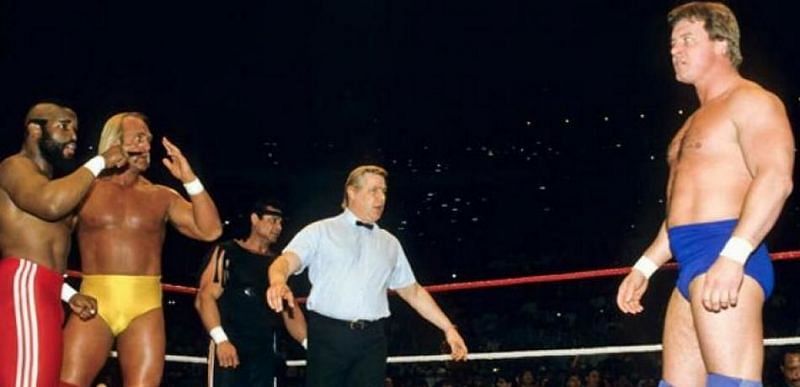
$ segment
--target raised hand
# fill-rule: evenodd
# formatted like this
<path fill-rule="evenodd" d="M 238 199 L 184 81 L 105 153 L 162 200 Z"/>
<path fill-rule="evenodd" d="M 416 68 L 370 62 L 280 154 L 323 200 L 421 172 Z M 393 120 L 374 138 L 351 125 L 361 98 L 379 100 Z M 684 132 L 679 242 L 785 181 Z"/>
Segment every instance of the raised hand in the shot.
<path fill-rule="evenodd" d="M 162 159 L 162 161 L 165 166 L 175 178 L 179 179 L 183 183 L 187 183 L 193 181 L 196 177 L 191 167 L 179 148 L 172 143 L 165 137 L 163 137 L 162 142 L 168 156 Z"/>
<path fill-rule="evenodd" d="M 126 165 L 128 161 L 128 156 L 125 152 L 120 145 L 114 145 L 110 147 L 101 155 L 104 159 L 106 168 L 120 168 Z"/>

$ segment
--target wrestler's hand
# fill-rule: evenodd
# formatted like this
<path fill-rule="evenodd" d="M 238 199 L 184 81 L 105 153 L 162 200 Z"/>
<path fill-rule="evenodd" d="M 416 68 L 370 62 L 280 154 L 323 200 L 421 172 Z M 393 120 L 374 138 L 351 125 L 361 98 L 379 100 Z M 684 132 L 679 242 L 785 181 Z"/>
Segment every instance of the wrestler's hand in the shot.
<path fill-rule="evenodd" d="M 270 308 L 277 312 L 283 312 L 283 301 L 285 299 L 290 308 L 294 308 L 295 304 L 293 294 L 290 288 L 284 283 L 271 285 L 267 290 L 266 295 L 267 302 Z"/>
<path fill-rule="evenodd" d="M 226 368 L 236 368 L 239 364 L 238 354 L 236 349 L 234 345 L 229 341 L 224 341 L 216 345 L 216 352 L 217 358 L 221 367 Z"/>
<path fill-rule="evenodd" d="M 106 168 L 120 168 L 126 165 L 128 160 L 128 156 L 125 152 L 120 145 L 114 145 L 110 147 L 101 155 L 104 159 Z"/>
<path fill-rule="evenodd" d="M 172 175 L 183 183 L 188 183 L 194 180 L 196 176 L 193 171 L 187 160 L 183 155 L 179 148 L 172 143 L 164 136 L 162 143 L 167 153 L 167 157 L 162 159 L 162 162 Z"/>
<path fill-rule="evenodd" d="M 464 341 L 454 326 L 449 328 L 445 332 L 445 337 L 447 342 L 450 347 L 451 351 L 451 358 L 456 361 L 466 361 L 468 352 L 466 345 Z"/>
<path fill-rule="evenodd" d="M 648 282 L 644 275 L 637 270 L 633 269 L 625 278 L 619 286 L 617 297 L 617 305 L 622 312 L 632 314 L 637 314 L 643 311 L 643 307 L 641 304 L 641 299 L 647 288 Z"/>
<path fill-rule="evenodd" d="M 95 317 L 97 310 L 97 303 L 96 299 L 90 296 L 78 293 L 72 296 L 72 297 L 69 301 L 69 305 L 73 313 L 77 315 L 83 320 L 88 320 Z"/>
<path fill-rule="evenodd" d="M 742 264 L 725 257 L 719 257 L 706 273 L 701 289 L 702 303 L 704 308 L 709 311 L 718 312 L 723 309 L 736 306 L 738 299 L 738 294 L 744 278 L 744 269 Z"/>

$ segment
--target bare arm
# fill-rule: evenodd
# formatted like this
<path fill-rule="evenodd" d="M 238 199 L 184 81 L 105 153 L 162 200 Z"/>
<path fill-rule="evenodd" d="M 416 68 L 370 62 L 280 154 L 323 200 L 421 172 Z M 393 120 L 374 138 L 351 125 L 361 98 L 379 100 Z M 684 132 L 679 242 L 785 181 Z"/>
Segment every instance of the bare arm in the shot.
<path fill-rule="evenodd" d="M 669 239 L 667 231 L 667 224 L 665 220 L 660 226 L 656 237 L 644 252 L 641 258 L 623 280 L 619 286 L 616 299 L 618 308 L 624 313 L 637 314 L 643 311 L 642 298 L 647 289 L 649 279 L 644 272 L 649 270 L 651 272 L 671 259 L 672 254 L 669 244 Z M 676 161 L 679 147 L 686 130 L 692 119 L 691 116 L 672 141 L 668 151 L 668 161 L 671 166 L 666 188 L 667 208 L 669 208 L 674 178 L 674 171 L 673 166 Z M 636 267 L 641 262 L 644 267 Z"/>
<path fill-rule="evenodd" d="M 181 233 L 192 238 L 207 241 L 212 241 L 218 238 L 222 232 L 222 228 L 218 211 L 215 204 L 206 190 L 201 191 L 190 195 L 191 203 L 176 193 L 168 210 L 169 219 Z M 172 175 L 184 184 L 192 182 L 200 183 L 188 162 L 178 147 L 172 144 L 166 137 L 162 139 L 162 144 L 165 148 L 168 157 L 163 159 L 162 162 Z"/>
<path fill-rule="evenodd" d="M 284 324 L 291 337 L 299 343 L 302 343 L 307 337 L 307 326 L 304 314 L 299 306 L 296 306 L 285 310 L 281 313 Z"/>
<path fill-rule="evenodd" d="M 417 283 L 412 284 L 412 285 L 402 288 L 396 290 L 398 295 L 418 312 L 420 315 L 443 331 L 454 328 L 454 326 L 425 289 Z"/>
<path fill-rule="evenodd" d="M 411 285 L 403 288 L 397 289 L 397 294 L 413 308 L 424 318 L 436 326 L 443 331 L 448 343 L 451 347 L 452 355 L 455 360 L 462 360 L 466 359 L 467 349 L 465 344 L 455 327 L 426 290 L 416 282 Z"/>
<path fill-rule="evenodd" d="M 647 256 L 653 263 L 660 267 L 672 258 L 672 253 L 670 247 L 666 221 L 663 221 L 660 226 L 655 238 L 644 252 L 642 256 Z M 675 155 L 670 154 L 670 171 L 666 187 L 667 208 L 669 208 L 674 178 L 674 171 L 672 167 Z M 675 141 L 679 143 L 682 136 L 680 133 L 673 142 L 670 148 L 672 154 Z M 683 132 L 683 127 L 680 132 Z M 687 123 L 684 128 L 689 124 Z"/>
<path fill-rule="evenodd" d="M 224 291 L 220 283 L 215 281 L 214 273 L 222 273 L 222 264 L 225 252 L 219 245 L 214 250 L 209 258 L 209 262 L 202 275 L 198 292 L 195 299 L 195 306 L 206 329 L 212 337 L 215 343 L 215 353 L 221 367 L 231 367 L 236 368 L 239 364 L 239 360 L 236 346 L 224 335 L 224 331 L 221 326 L 221 319 L 218 306 L 217 301 Z M 215 330 L 217 335 L 222 334 L 222 337 L 215 336 Z"/>
<path fill-rule="evenodd" d="M 79 204 L 90 188 L 97 174 L 106 166 L 122 166 L 126 161 L 126 157 L 119 145 L 111 147 L 101 155 L 101 164 L 87 163 L 77 169 L 70 174 L 61 178 L 51 180 L 43 173 L 32 159 L 19 154 L 8 158 L 0 164 L 0 185 L 8 194 L 17 207 L 33 215 L 48 221 L 56 221 L 69 214 Z M 88 164 L 93 164 L 94 172 L 90 171 Z"/>
<path fill-rule="evenodd" d="M 172 191 L 173 199 L 168 211 L 168 215 L 169 219 L 179 232 L 189 237 L 200 240 L 207 241 L 212 241 L 218 238 L 222 232 L 222 227 L 218 211 L 213 201 L 207 191 L 191 196 L 191 202 L 187 201 L 176 192 Z"/>
<path fill-rule="evenodd" d="M 669 244 L 669 240 L 666 227 L 666 223 L 662 222 L 656 237 L 643 254 L 650 258 L 655 263 L 660 266 L 670 260 L 672 256 L 671 250 Z"/>
<path fill-rule="evenodd" d="M 270 285 L 267 291 L 266 297 L 269 307 L 278 312 L 283 311 L 283 300 L 286 300 L 289 306 L 293 308 L 295 307 L 294 297 L 290 289 L 287 284 L 289 274 L 297 271 L 301 265 L 299 257 L 295 254 L 291 252 L 285 252 L 275 259 L 268 269 L 268 276 Z"/>
<path fill-rule="evenodd" d="M 0 185 L 8 194 L 17 207 L 40 218 L 50 221 L 56 221 L 69 214 L 80 202 L 91 186 L 95 176 L 86 168 L 81 167 L 67 176 L 54 180 L 50 180 L 43 174 L 32 160 L 23 156 L 12 156 L 0 165 Z"/>
<path fill-rule="evenodd" d="M 733 98 L 732 110 L 736 115 L 734 119 L 737 129 L 739 142 L 748 169 L 753 178 L 746 196 L 734 235 L 747 239 L 754 246 L 760 243 L 775 223 L 787 198 L 793 189 L 792 176 L 794 161 L 794 141 L 788 119 L 783 105 L 777 97 L 760 89 L 756 91 L 748 90 Z"/>
<path fill-rule="evenodd" d="M 634 267 L 621 283 L 618 289 L 617 298 L 617 305 L 622 312 L 632 314 L 636 314 L 643 311 L 641 300 L 647 288 L 648 283 L 648 279 L 643 272 Z M 666 228 L 666 222 L 662 222 L 655 239 L 645 251 L 643 255 L 647 257 L 656 267 L 660 267 L 670 259 L 672 254 L 669 245 L 669 240 Z"/>
<path fill-rule="evenodd" d="M 221 325 L 221 320 L 217 302 L 216 302 L 223 293 L 224 289 L 219 282 L 214 282 L 214 273 L 221 273 L 222 269 L 221 264 L 224 253 L 218 245 L 213 252 L 206 267 L 203 272 L 200 280 L 199 289 L 195 299 L 195 307 L 207 331 L 213 328 Z"/>
<path fill-rule="evenodd" d="M 783 105 L 775 96 L 759 88 L 752 87 L 739 91 L 731 97 L 730 109 L 732 113 L 738 140 L 748 171 L 752 177 L 733 235 L 717 259 L 707 272 L 701 290 L 702 303 L 706 310 L 717 312 L 737 305 L 740 291 L 744 277 L 744 263 L 748 256 L 749 249 L 761 242 L 777 220 L 785 201 L 792 189 L 792 171 L 794 160 L 794 141 Z"/>
<path fill-rule="evenodd" d="M 304 314 L 299 306 L 294 303 L 293 295 L 286 284 L 290 273 L 296 272 L 300 266 L 300 261 L 296 254 L 290 252 L 286 252 L 274 260 L 268 269 L 268 278 L 270 285 L 267 291 L 267 300 L 269 307 L 281 313 L 284 324 L 290 335 L 301 344 L 307 337 L 307 326 Z M 290 307 L 287 309 L 283 309 L 283 300 L 286 299 Z"/>

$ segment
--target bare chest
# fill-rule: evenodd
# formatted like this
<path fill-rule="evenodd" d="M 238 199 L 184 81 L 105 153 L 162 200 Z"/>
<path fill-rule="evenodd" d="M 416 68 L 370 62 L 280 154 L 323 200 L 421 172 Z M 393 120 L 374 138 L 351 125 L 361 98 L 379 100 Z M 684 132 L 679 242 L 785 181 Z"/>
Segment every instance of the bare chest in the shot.
<path fill-rule="evenodd" d="M 670 143 L 668 157 L 670 164 L 678 163 L 692 158 L 713 158 L 730 152 L 737 149 L 736 128 L 723 106 L 708 106 L 700 109 L 687 120 Z"/>
<path fill-rule="evenodd" d="M 157 190 L 150 187 L 124 187 L 109 183 L 103 183 L 94 187 L 80 211 L 79 220 L 81 227 L 91 229 L 95 228 L 102 229 L 109 228 L 135 230 L 160 230 L 167 218 L 167 212 L 169 204 L 167 196 Z"/>
<path fill-rule="evenodd" d="M 74 215 L 70 214 L 56 221 L 50 221 L 44 220 L 18 207 L 11 199 L 5 191 L 0 189 L 0 231 L 5 230 L 18 230 L 23 232 L 42 233 L 50 233 L 60 235 L 67 235 L 71 233 L 74 222 Z"/>

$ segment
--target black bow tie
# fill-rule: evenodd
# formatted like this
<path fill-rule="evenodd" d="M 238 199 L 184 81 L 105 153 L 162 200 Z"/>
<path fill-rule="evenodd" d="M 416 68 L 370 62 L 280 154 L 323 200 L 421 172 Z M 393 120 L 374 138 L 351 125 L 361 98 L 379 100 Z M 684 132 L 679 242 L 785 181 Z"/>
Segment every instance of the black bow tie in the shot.
<path fill-rule="evenodd" d="M 370 230 L 371 230 L 374 228 L 374 224 L 362 222 L 356 219 L 355 224 L 358 226 L 364 227 Z"/>

